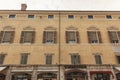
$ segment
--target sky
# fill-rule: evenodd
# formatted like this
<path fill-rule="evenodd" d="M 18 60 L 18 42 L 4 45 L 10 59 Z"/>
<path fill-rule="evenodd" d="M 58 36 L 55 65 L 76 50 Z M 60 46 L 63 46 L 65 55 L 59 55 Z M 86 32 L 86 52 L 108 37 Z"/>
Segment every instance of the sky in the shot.
<path fill-rule="evenodd" d="M 26 3 L 27 5 L 27 10 L 96 10 L 101 11 L 99 10 L 104 11 L 120 11 L 120 0 L 0 0 L 0 10 L 19 10 L 21 9 L 21 5 L 22 3 Z"/>

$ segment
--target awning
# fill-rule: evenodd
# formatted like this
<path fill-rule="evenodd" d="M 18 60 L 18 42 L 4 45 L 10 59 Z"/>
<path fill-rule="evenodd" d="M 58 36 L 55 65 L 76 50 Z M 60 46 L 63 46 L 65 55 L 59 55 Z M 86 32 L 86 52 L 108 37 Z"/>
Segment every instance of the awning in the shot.
<path fill-rule="evenodd" d="M 0 71 L 4 70 L 6 67 L 0 67 Z"/>
<path fill-rule="evenodd" d="M 72 70 L 65 71 L 65 74 L 73 72 L 77 72 L 86 74 L 87 72 L 82 70 L 76 69 Z"/>
<path fill-rule="evenodd" d="M 112 72 L 110 71 L 90 71 L 91 76 L 93 74 L 101 73 L 106 74 L 112 74 Z"/>
<path fill-rule="evenodd" d="M 115 69 L 118 69 L 116 70 L 120 71 L 120 67 L 115 67 Z"/>

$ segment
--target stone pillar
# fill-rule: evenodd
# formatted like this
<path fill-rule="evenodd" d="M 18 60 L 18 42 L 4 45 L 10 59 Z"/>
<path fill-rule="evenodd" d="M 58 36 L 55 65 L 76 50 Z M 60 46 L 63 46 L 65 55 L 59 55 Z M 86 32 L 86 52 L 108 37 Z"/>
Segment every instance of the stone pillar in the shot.
<path fill-rule="evenodd" d="M 91 71 L 87 70 L 88 78 L 88 80 L 91 80 L 90 72 Z"/>
<path fill-rule="evenodd" d="M 11 71 L 11 67 L 10 67 L 7 72 L 5 80 L 11 80 L 12 75 Z"/>
<path fill-rule="evenodd" d="M 112 79 L 110 80 L 118 80 L 116 78 L 116 74 L 115 74 L 113 66 L 111 65 L 112 74 L 110 75 L 112 75 Z"/>
<path fill-rule="evenodd" d="M 37 80 L 37 70 L 33 70 L 32 76 L 32 80 Z"/>
<path fill-rule="evenodd" d="M 64 66 L 60 66 L 60 80 L 65 80 L 64 70 Z"/>

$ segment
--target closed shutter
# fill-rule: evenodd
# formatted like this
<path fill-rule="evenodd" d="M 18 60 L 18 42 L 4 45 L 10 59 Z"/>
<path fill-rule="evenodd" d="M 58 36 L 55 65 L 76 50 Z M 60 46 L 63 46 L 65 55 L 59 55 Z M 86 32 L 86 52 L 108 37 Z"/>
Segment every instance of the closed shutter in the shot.
<path fill-rule="evenodd" d="M 66 38 L 66 43 L 68 43 L 68 39 L 69 35 L 68 37 L 68 32 L 67 30 L 65 34 Z"/>
<path fill-rule="evenodd" d="M 20 43 L 24 43 L 24 31 L 21 32 Z"/>
<path fill-rule="evenodd" d="M 43 34 L 43 43 L 47 42 L 46 41 L 46 31 L 44 31 Z"/>
<path fill-rule="evenodd" d="M 120 44 L 120 31 L 116 32 L 118 33 L 119 42 Z"/>
<path fill-rule="evenodd" d="M 79 40 L 80 35 L 79 37 L 79 32 L 77 30 L 76 35 L 77 39 L 77 43 L 80 43 L 80 38 Z"/>
<path fill-rule="evenodd" d="M 100 31 L 98 31 L 97 34 L 98 34 L 99 42 L 100 43 L 102 43 L 102 40 Z"/>
<path fill-rule="evenodd" d="M 14 39 L 15 31 L 13 31 L 11 32 L 10 43 L 13 43 Z"/>
<path fill-rule="evenodd" d="M 54 31 L 54 43 L 57 43 L 57 31 Z"/>
<path fill-rule="evenodd" d="M 1 31 L 0 34 L 0 44 L 2 41 L 3 35 L 3 31 Z"/>

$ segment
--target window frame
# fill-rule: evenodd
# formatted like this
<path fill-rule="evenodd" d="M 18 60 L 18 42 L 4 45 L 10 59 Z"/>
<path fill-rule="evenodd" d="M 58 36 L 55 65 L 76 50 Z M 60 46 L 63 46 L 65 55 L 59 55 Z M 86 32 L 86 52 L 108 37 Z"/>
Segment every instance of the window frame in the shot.
<path fill-rule="evenodd" d="M 12 19 L 16 18 L 16 14 L 11 14 L 7 17 L 10 19 Z"/>
<path fill-rule="evenodd" d="M 51 30 L 45 30 L 43 33 L 43 43 L 48 44 L 56 44 L 57 42 L 57 31 Z M 49 40 L 49 41 L 53 41 L 52 42 L 48 42 L 48 38 L 48 33 L 50 32 L 51 33 L 52 32 L 53 33 L 52 38 L 52 40 Z"/>
<path fill-rule="evenodd" d="M 106 19 L 112 19 L 112 16 L 110 15 L 106 15 Z"/>
<path fill-rule="evenodd" d="M 68 15 L 68 19 L 74 19 L 74 15 Z"/>
<path fill-rule="evenodd" d="M 120 31 L 115 31 L 117 30 L 113 31 L 115 30 L 111 31 L 108 31 L 108 35 L 110 43 L 116 44 L 120 43 Z M 117 38 L 117 40 L 114 40 L 111 35 L 113 33 L 115 33 Z"/>
<path fill-rule="evenodd" d="M 1 31 L 0 34 L 0 43 L 13 43 L 15 35 L 15 31 Z M 8 32 L 10 36 L 9 35 L 9 40 L 3 40 L 5 39 L 5 35 L 6 37 Z"/>
<path fill-rule="evenodd" d="M 4 64 L 5 59 L 6 55 L 7 54 L 0 54 L 0 64 Z M 2 59 L 1 60 L 1 58 L 2 58 Z"/>
<path fill-rule="evenodd" d="M 28 58 L 30 53 L 21 53 L 20 64 L 24 64 L 23 65 L 28 63 Z"/>
<path fill-rule="evenodd" d="M 75 30 L 67 30 L 66 32 L 65 30 L 66 36 L 66 43 L 71 44 L 75 44 L 79 43 L 80 39 L 79 40 L 80 35 L 79 37 L 79 32 Z M 71 41 L 69 36 L 71 32 L 72 34 L 74 31 L 74 36 L 75 40 L 74 38 L 75 41 L 69 42 Z"/>
<path fill-rule="evenodd" d="M 45 64 L 47 65 L 51 65 L 53 61 L 53 54 L 45 54 Z"/>
<path fill-rule="evenodd" d="M 88 15 L 88 19 L 91 19 L 89 20 L 94 19 L 94 16 L 92 15 Z"/>
<path fill-rule="evenodd" d="M 71 63 L 72 65 L 76 65 L 81 64 L 80 61 L 80 55 L 77 53 L 72 53 L 71 55 L 70 53 Z"/>
<path fill-rule="evenodd" d="M 102 43 L 102 41 L 101 32 L 97 30 L 89 30 L 87 31 L 88 43 L 93 44 L 98 44 Z M 95 33 L 96 37 L 95 35 L 96 39 L 97 40 L 92 40 L 91 35 L 90 37 L 90 33 Z"/>
<path fill-rule="evenodd" d="M 102 63 L 102 55 L 98 54 L 95 54 L 94 56 L 95 62 L 96 64 L 101 65 Z M 98 59 L 98 57 L 99 57 L 99 58 Z"/>
<path fill-rule="evenodd" d="M 48 19 L 54 19 L 54 15 L 48 15 Z"/>
<path fill-rule="evenodd" d="M 22 31 L 21 34 L 20 39 L 20 43 L 25 43 L 23 44 L 27 43 L 30 43 L 31 44 L 35 42 L 35 31 Z M 32 39 L 28 41 L 27 42 L 25 38 L 27 37 L 25 37 L 27 33 L 31 33 L 31 36 L 27 36 L 31 38 Z"/>
<path fill-rule="evenodd" d="M 28 19 L 34 19 L 35 17 L 35 15 L 29 14 L 28 17 Z M 31 16 L 33 17 L 30 17 Z"/>

